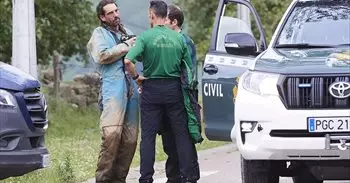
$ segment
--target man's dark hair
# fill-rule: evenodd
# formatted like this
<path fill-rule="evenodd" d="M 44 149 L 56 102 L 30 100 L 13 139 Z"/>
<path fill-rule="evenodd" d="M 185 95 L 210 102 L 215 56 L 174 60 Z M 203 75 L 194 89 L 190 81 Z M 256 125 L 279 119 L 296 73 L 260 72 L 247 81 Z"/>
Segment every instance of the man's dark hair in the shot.
<path fill-rule="evenodd" d="M 115 4 L 117 6 L 116 2 L 114 1 L 116 0 L 101 0 L 97 6 L 96 9 L 97 16 L 99 20 L 101 20 L 100 17 L 101 15 L 105 15 L 105 11 L 104 11 L 103 7 L 109 4 Z"/>
<path fill-rule="evenodd" d="M 184 20 L 184 15 L 182 11 L 178 7 L 174 5 L 170 5 L 169 7 L 168 5 L 168 16 L 169 20 L 174 21 L 176 18 L 177 22 L 177 26 L 179 27 L 182 27 Z"/>
<path fill-rule="evenodd" d="M 152 9 L 155 15 L 160 18 L 166 18 L 167 16 L 167 5 L 164 1 L 160 0 L 153 0 L 151 1 L 150 2 L 150 9 Z"/>

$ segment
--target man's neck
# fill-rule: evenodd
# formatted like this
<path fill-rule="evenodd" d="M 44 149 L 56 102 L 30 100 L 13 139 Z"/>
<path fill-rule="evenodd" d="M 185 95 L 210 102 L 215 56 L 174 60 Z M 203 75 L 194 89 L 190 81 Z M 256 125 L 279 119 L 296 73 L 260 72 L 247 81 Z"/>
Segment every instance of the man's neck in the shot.
<path fill-rule="evenodd" d="M 157 18 L 153 24 L 154 28 L 156 26 L 164 26 L 166 23 L 166 19 L 158 18 L 158 20 Z"/>
<path fill-rule="evenodd" d="M 178 27 L 175 27 L 174 29 L 175 31 L 180 33 L 181 31 L 182 30 Z"/>
<path fill-rule="evenodd" d="M 104 24 L 107 28 L 108 29 L 116 33 L 120 32 L 119 31 L 119 25 L 115 26 L 111 26 L 106 24 Z"/>
<path fill-rule="evenodd" d="M 109 29 L 116 33 L 120 32 L 119 31 L 119 25 L 115 26 L 109 26 Z"/>

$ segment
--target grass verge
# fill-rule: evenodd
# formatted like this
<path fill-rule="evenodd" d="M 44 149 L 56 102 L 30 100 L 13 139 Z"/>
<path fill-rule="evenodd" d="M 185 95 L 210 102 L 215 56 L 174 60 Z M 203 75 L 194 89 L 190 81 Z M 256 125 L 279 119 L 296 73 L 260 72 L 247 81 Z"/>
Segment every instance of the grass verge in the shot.
<path fill-rule="evenodd" d="M 99 119 L 99 112 L 94 108 L 85 108 L 77 109 L 63 101 L 55 102 L 48 97 L 49 111 L 49 128 L 46 135 L 46 145 L 51 155 L 51 167 L 32 172 L 20 177 L 9 178 L 2 181 L 4 183 L 65 183 L 82 182 L 94 176 L 100 144 Z M 222 145 L 226 142 L 213 142 L 205 139 L 202 144 L 197 145 L 197 150 L 202 150 Z M 157 161 L 165 160 L 166 156 L 162 149 L 161 140 L 158 136 L 157 140 L 156 157 Z M 138 166 L 140 161 L 139 150 L 139 144 L 132 163 L 132 167 Z"/>

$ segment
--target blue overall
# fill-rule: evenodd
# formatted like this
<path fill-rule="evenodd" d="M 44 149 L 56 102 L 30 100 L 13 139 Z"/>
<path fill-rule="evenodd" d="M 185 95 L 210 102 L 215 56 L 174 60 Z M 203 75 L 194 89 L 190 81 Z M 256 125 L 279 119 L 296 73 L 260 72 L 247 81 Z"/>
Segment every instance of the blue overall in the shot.
<path fill-rule="evenodd" d="M 103 27 L 97 27 L 94 31 L 90 40 L 87 46 L 89 53 L 91 57 L 97 65 L 102 78 L 101 91 L 103 109 L 100 118 L 100 127 L 102 139 L 101 150 L 99 155 L 96 173 L 96 183 L 101 182 L 125 182 L 136 148 L 137 142 L 139 118 L 139 114 L 138 95 L 136 83 L 126 74 L 124 70 L 123 57 L 117 56 L 120 51 L 116 45 L 120 44 L 119 39 L 121 35 L 110 31 Z M 101 64 L 103 58 L 111 58 L 116 59 L 108 64 Z M 127 34 L 131 34 L 131 32 L 127 30 Z"/>

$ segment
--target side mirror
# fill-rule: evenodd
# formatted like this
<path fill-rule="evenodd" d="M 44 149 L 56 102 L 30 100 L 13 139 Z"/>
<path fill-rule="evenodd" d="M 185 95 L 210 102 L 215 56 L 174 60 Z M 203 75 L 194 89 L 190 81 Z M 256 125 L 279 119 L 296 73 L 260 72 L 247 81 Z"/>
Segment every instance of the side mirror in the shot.
<path fill-rule="evenodd" d="M 227 33 L 225 37 L 225 41 L 224 43 L 227 53 L 237 55 L 245 56 L 252 55 L 256 56 L 257 54 L 257 47 L 255 38 L 251 35 L 246 33 Z"/>

